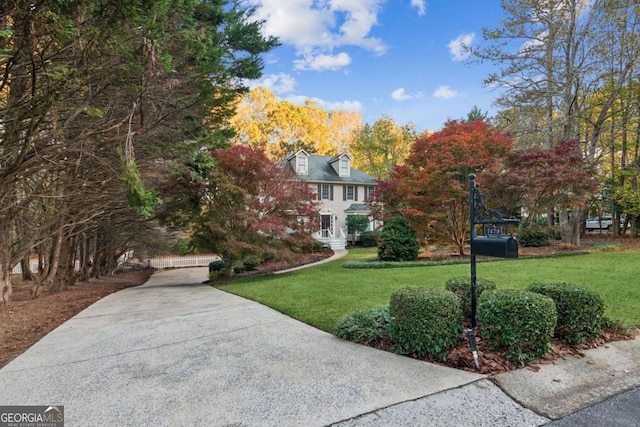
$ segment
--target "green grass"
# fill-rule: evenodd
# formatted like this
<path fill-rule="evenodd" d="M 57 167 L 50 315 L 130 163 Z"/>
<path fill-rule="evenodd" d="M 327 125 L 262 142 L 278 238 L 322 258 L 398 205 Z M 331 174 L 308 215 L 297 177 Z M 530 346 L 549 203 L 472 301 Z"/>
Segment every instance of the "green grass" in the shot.
<path fill-rule="evenodd" d="M 345 262 L 375 258 L 375 249 L 351 250 L 348 256 L 336 261 L 286 274 L 262 277 L 244 278 L 217 286 L 221 289 L 257 301 L 304 322 L 329 332 L 342 317 L 354 311 L 388 304 L 391 293 L 398 288 L 419 286 L 444 289 L 445 281 L 454 276 L 470 276 L 469 264 L 447 265 L 416 268 L 364 269 L 347 269 L 343 267 Z M 602 296 L 606 304 L 606 315 L 628 326 L 640 326 L 640 279 L 638 274 L 640 265 L 640 252 L 601 252 L 566 257 L 506 260 L 477 263 L 477 276 L 496 282 L 498 289 L 523 289 L 535 282 L 566 282 L 584 286 L 594 290 Z"/>

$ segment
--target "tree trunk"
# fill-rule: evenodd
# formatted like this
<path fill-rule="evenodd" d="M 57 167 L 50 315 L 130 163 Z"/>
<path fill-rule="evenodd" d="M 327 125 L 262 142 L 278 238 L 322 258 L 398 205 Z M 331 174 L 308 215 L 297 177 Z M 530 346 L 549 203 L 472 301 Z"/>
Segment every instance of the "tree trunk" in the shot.
<path fill-rule="evenodd" d="M 44 276 L 40 278 L 32 288 L 31 295 L 31 299 L 36 299 L 49 287 L 53 281 L 58 270 L 62 245 L 63 234 L 61 228 L 55 237 L 50 256 L 50 261 L 47 265 Z"/>
<path fill-rule="evenodd" d="M 80 255 L 80 268 L 78 280 L 82 282 L 89 280 L 90 276 L 91 263 L 90 262 L 90 235 L 87 233 L 82 233 L 80 243 L 79 253 Z"/>
<path fill-rule="evenodd" d="M 57 256 L 57 259 L 53 260 L 52 265 L 57 266 L 57 270 L 53 276 L 50 283 L 49 291 L 53 293 L 61 292 L 67 289 L 70 284 L 70 271 L 73 275 L 73 268 L 70 264 L 72 258 L 71 241 L 69 238 L 64 239 L 60 238 L 61 241 Z M 55 252 L 53 256 L 56 256 Z"/>
<path fill-rule="evenodd" d="M 3 306 L 10 302 L 12 295 L 12 286 L 10 272 L 11 274 L 10 268 L 3 261 L 0 265 L 0 296 Z"/>
<path fill-rule="evenodd" d="M 11 252 L 9 243 L 11 234 L 10 227 L 0 221 L 0 240 L 3 244 L 0 247 L 0 299 L 2 302 L 3 306 L 10 302 L 12 294 L 11 271 L 12 267 L 11 262 Z"/>
<path fill-rule="evenodd" d="M 559 223 L 560 227 L 561 243 L 571 243 L 571 236 L 569 224 L 569 215 L 567 211 L 564 207 L 560 207 L 558 210 Z"/>
<path fill-rule="evenodd" d="M 580 247 L 581 243 L 581 236 L 580 231 L 581 221 L 583 214 L 583 208 L 575 205 L 572 209 L 572 213 L 569 222 L 571 237 L 570 243 L 576 247 Z"/>
<path fill-rule="evenodd" d="M 93 249 L 92 247 L 93 255 L 93 264 L 92 268 L 91 277 L 99 279 L 102 273 L 102 264 L 103 266 L 102 252 L 100 238 L 100 230 L 96 231 L 96 237 L 92 238 L 93 244 Z"/>
<path fill-rule="evenodd" d="M 43 245 L 39 245 L 38 248 L 38 272 L 39 276 L 44 274 L 45 263 L 44 256 L 42 248 Z"/>
<path fill-rule="evenodd" d="M 31 271 L 30 266 L 30 257 L 29 255 L 25 255 L 20 261 L 22 280 L 25 281 L 33 281 L 34 277 Z"/>

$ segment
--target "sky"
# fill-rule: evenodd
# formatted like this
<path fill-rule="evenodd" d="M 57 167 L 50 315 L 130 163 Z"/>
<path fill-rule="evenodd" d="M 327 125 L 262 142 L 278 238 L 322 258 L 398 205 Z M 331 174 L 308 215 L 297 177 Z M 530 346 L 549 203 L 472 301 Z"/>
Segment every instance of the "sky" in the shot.
<path fill-rule="evenodd" d="M 438 131 L 448 119 L 463 119 L 476 106 L 491 116 L 496 112 L 493 102 L 497 96 L 495 90 L 483 86 L 483 81 L 497 67 L 491 64 L 470 62 L 465 55 L 462 45 L 479 46 L 482 42 L 482 28 L 497 28 L 503 15 L 499 0 L 244 0 L 245 4 L 257 8 L 254 17 L 264 21 L 263 33 L 280 38 L 281 46 L 264 55 L 263 78 L 249 82 L 249 87 L 264 86 L 280 98 L 300 105 L 308 99 L 316 100 L 327 112 L 336 109 L 361 113 L 365 123 L 372 124 L 384 115 L 390 116 L 399 126 L 412 122 L 420 133 L 425 130 Z"/>

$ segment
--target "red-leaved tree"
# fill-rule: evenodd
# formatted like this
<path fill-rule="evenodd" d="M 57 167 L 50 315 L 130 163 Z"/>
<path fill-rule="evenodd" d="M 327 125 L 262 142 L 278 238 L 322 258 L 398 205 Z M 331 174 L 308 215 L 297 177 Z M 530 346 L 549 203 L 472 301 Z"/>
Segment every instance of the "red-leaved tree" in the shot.
<path fill-rule="evenodd" d="M 555 208 L 561 215 L 561 234 L 564 242 L 570 242 L 573 234 L 573 227 L 578 227 L 581 220 L 579 217 L 563 221 L 563 215 L 572 212 L 573 208 L 584 206 L 586 199 L 597 190 L 597 182 L 595 178 L 595 172 L 585 159 L 577 142 L 572 140 L 566 140 L 546 149 L 536 147 L 512 151 L 505 161 L 505 169 L 498 174 L 491 174 L 486 177 L 487 192 L 494 204 L 505 212 L 514 213 L 525 207 L 529 218 L 534 218 Z"/>
<path fill-rule="evenodd" d="M 318 210 L 312 189 L 306 184 L 296 179 L 291 170 L 269 160 L 262 150 L 241 146 L 234 146 L 227 149 L 216 149 L 211 154 L 217 165 L 210 176 L 207 191 L 203 194 L 202 212 L 194 226 L 194 236 L 197 246 L 219 254 L 228 265 L 227 272 L 231 274 L 234 266 L 261 261 L 268 252 L 272 257 L 278 249 L 293 245 L 302 248 L 309 245 L 312 240 L 310 227 Z"/>
<path fill-rule="evenodd" d="M 512 147 L 512 139 L 508 136 L 500 133 L 484 121 L 477 120 L 470 122 L 448 121 L 442 130 L 428 136 L 423 136 L 417 139 L 412 148 L 409 156 L 402 165 L 395 168 L 389 180 L 381 183 L 378 189 L 379 200 L 387 215 L 401 214 L 411 225 L 419 236 L 426 240 L 445 239 L 456 245 L 460 254 L 464 254 L 464 247 L 469 237 L 469 176 L 472 172 L 478 176 L 478 182 L 482 183 L 482 174 L 501 170 L 503 160 Z"/>

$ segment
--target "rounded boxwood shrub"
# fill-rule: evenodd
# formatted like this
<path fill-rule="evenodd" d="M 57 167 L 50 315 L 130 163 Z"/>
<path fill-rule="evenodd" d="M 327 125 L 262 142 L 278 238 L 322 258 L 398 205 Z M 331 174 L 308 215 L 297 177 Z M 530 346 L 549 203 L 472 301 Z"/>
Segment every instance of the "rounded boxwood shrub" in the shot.
<path fill-rule="evenodd" d="M 363 344 L 371 345 L 390 336 L 390 324 L 391 322 L 388 305 L 367 310 L 356 311 L 345 316 L 336 326 L 334 330 L 335 335 L 339 338 Z"/>
<path fill-rule="evenodd" d="M 406 288 L 395 291 L 391 296 L 389 310 L 391 317 L 391 336 L 396 346 L 396 352 L 402 354 L 410 354 L 414 353 L 419 357 L 430 357 L 436 360 L 445 361 L 448 353 L 456 344 L 460 338 L 463 329 L 462 322 L 463 318 L 458 297 L 452 292 L 438 289 L 418 288 Z"/>
<path fill-rule="evenodd" d="M 455 277 L 448 280 L 445 284 L 445 289 L 454 293 L 459 297 L 461 306 L 465 319 L 471 319 L 471 277 Z M 476 278 L 476 290 L 478 299 L 484 290 L 495 290 L 497 285 L 493 282 L 485 279 Z"/>
<path fill-rule="evenodd" d="M 602 331 L 605 307 L 604 302 L 600 295 L 596 292 L 577 285 L 564 283 L 534 283 L 528 287 L 528 290 L 542 294 L 552 298 L 556 306 L 558 319 L 555 331 L 555 337 L 573 345 L 585 343 L 599 337 Z"/>
<path fill-rule="evenodd" d="M 222 260 L 216 260 L 209 263 L 208 267 L 209 275 L 208 273 L 209 280 L 214 280 L 217 278 L 226 274 L 226 262 Z"/>
<path fill-rule="evenodd" d="M 401 217 L 395 217 L 386 222 L 382 230 L 379 234 L 378 247 L 378 258 L 382 261 L 408 261 L 416 259 L 419 253 L 419 244 L 414 232 L 410 228 L 405 220 Z"/>
<path fill-rule="evenodd" d="M 222 260 L 216 260 L 209 263 L 208 268 L 209 272 L 215 272 L 223 270 L 226 268 L 226 262 Z"/>
<path fill-rule="evenodd" d="M 541 294 L 523 290 L 509 290 L 485 291 L 478 300 L 478 316 L 482 329 L 482 336 L 488 338 L 490 347 L 494 349 L 507 349 L 507 359 L 513 363 L 523 365 L 527 362 L 541 358 L 551 350 L 551 341 L 557 321 L 557 316 L 555 304 L 552 299 Z"/>
<path fill-rule="evenodd" d="M 553 229 L 546 225 L 532 223 L 521 229 L 518 235 L 518 243 L 524 247 L 541 247 L 550 245 L 549 239 L 554 237 Z"/>

